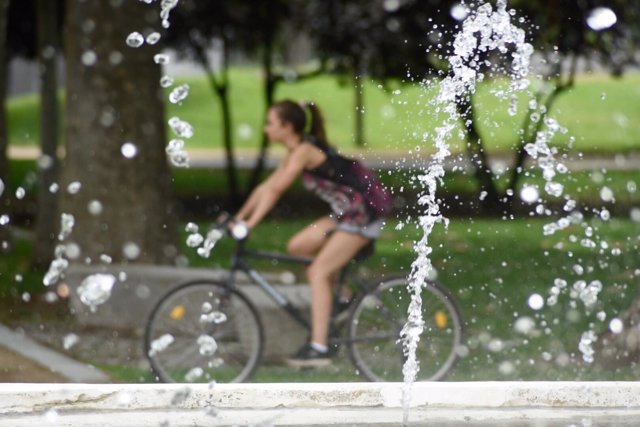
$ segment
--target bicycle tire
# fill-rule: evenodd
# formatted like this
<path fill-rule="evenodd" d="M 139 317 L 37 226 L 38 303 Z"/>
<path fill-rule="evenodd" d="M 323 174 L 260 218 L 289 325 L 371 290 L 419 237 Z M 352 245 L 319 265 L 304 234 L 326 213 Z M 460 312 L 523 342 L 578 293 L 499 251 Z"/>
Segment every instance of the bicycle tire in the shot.
<path fill-rule="evenodd" d="M 350 358 L 360 374 L 370 381 L 403 381 L 402 369 L 405 361 L 400 333 L 407 319 L 407 309 L 411 298 L 407 278 L 399 276 L 381 280 L 378 285 L 372 288 L 358 299 L 352 310 L 348 323 L 347 339 Z M 462 316 L 454 299 L 438 282 L 429 281 L 422 289 L 422 315 L 424 322 L 424 330 L 419 343 L 416 357 L 421 365 L 415 381 L 435 381 L 443 379 L 455 364 L 458 358 L 458 350 L 462 344 L 463 336 Z"/>
<path fill-rule="evenodd" d="M 207 280 L 200 280 L 187 283 L 176 288 L 161 298 L 152 311 L 145 329 L 144 351 L 158 380 L 164 382 L 203 382 L 234 383 L 246 381 L 251 378 L 260 362 L 264 346 L 264 338 L 262 322 L 255 307 L 245 295 L 236 289 L 230 289 L 221 283 Z"/>

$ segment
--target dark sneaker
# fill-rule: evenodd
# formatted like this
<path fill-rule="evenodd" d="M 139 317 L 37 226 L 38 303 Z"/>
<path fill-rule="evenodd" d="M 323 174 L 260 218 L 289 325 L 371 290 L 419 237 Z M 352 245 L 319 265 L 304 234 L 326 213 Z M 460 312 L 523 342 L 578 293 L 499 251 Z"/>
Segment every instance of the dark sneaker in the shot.
<path fill-rule="evenodd" d="M 331 357 L 332 355 L 330 351 L 325 352 L 321 352 L 315 349 L 310 344 L 306 344 L 293 356 L 285 359 L 286 365 L 293 367 L 319 367 L 331 365 Z"/>

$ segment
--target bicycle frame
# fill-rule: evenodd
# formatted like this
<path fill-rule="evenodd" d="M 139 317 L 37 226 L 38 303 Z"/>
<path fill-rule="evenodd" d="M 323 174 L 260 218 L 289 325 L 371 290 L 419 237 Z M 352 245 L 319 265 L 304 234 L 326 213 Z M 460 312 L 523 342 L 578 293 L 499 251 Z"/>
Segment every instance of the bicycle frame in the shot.
<path fill-rule="evenodd" d="M 241 271 L 248 275 L 253 283 L 260 287 L 275 303 L 296 321 L 307 329 L 310 329 L 310 323 L 296 306 L 295 306 L 283 295 L 279 292 L 255 269 L 246 261 L 246 258 L 255 258 L 273 260 L 289 263 L 305 265 L 310 265 L 314 259 L 310 257 L 303 257 L 288 255 L 283 253 L 255 250 L 249 250 L 245 248 L 245 240 L 237 240 L 237 248 L 232 258 L 229 277 L 226 285 L 231 288 L 236 282 L 236 272 Z M 345 279 L 350 269 L 350 264 L 348 264 L 340 271 L 337 293 L 342 289 Z"/>

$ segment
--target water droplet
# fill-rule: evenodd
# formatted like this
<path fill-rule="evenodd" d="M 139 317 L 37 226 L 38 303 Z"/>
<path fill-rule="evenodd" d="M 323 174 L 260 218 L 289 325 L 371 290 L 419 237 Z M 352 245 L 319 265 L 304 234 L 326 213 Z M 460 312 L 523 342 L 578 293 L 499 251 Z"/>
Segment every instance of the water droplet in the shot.
<path fill-rule="evenodd" d="M 10 223 L 10 219 L 9 215 L 5 214 L 1 215 L 0 216 L 0 226 L 4 226 Z"/>
<path fill-rule="evenodd" d="M 107 301 L 111 295 L 111 292 L 116 280 L 115 276 L 108 274 L 94 274 L 86 277 L 78 288 L 77 291 L 81 301 L 86 305 L 90 307 L 92 311 L 95 311 L 96 307 Z"/>
<path fill-rule="evenodd" d="M 95 216 L 100 215 L 103 211 L 103 206 L 101 202 L 97 200 L 93 200 L 89 202 L 88 206 L 88 210 L 90 214 Z"/>
<path fill-rule="evenodd" d="M 525 335 L 529 335 L 535 327 L 535 321 L 530 317 L 524 316 L 517 319 L 514 323 L 514 330 L 518 333 Z"/>
<path fill-rule="evenodd" d="M 204 241 L 204 237 L 200 234 L 198 233 L 193 233 L 188 236 L 186 242 L 187 246 L 192 248 L 200 246 L 200 244 Z"/>
<path fill-rule="evenodd" d="M 156 64 L 163 65 L 169 64 L 170 60 L 169 56 L 166 54 L 157 54 L 155 55 L 154 55 L 153 59 Z"/>
<path fill-rule="evenodd" d="M 126 44 L 131 47 L 136 48 L 141 47 L 144 42 L 144 37 L 138 32 L 132 32 L 127 36 L 126 40 Z"/>
<path fill-rule="evenodd" d="M 61 216 L 61 228 L 58 236 L 58 240 L 62 241 L 66 239 L 71 233 L 75 224 L 75 218 L 72 214 L 62 213 Z"/>
<path fill-rule="evenodd" d="M 223 313 L 218 311 L 214 311 L 214 312 L 203 314 L 200 317 L 200 322 L 203 323 L 211 323 L 218 324 L 223 323 L 227 321 L 227 316 Z"/>
<path fill-rule="evenodd" d="M 237 130 L 237 134 L 240 139 L 244 140 L 248 140 L 252 137 L 253 133 L 252 127 L 248 124 L 244 123 L 238 126 Z"/>
<path fill-rule="evenodd" d="M 153 357 L 158 353 L 163 351 L 171 345 L 174 341 L 174 337 L 170 334 L 165 334 L 160 337 L 152 341 L 148 356 Z"/>
<path fill-rule="evenodd" d="M 38 158 L 37 163 L 38 168 L 42 170 L 46 170 L 50 169 L 53 165 L 54 161 L 52 157 L 48 155 L 44 154 Z"/>
<path fill-rule="evenodd" d="M 464 21 L 468 15 L 469 13 L 469 9 L 465 6 L 462 4 L 458 3 L 453 6 L 452 6 L 450 10 L 450 14 L 455 20 L 460 21 Z"/>
<path fill-rule="evenodd" d="M 622 320 L 618 318 L 614 318 L 610 321 L 609 326 L 609 328 L 612 333 L 617 334 L 621 333 L 622 332 L 624 328 L 624 324 Z"/>
<path fill-rule="evenodd" d="M 130 142 L 125 142 L 121 147 L 121 153 L 124 157 L 129 159 L 133 158 L 137 155 L 138 151 L 137 147 L 134 143 Z"/>
<path fill-rule="evenodd" d="M 534 293 L 529 296 L 528 300 L 528 304 L 531 309 L 535 310 L 539 310 L 543 308 L 544 304 L 544 299 L 540 294 Z"/>
<path fill-rule="evenodd" d="M 524 203 L 532 204 L 539 200 L 539 193 L 537 187 L 528 185 L 524 185 L 520 193 L 520 197 Z"/>
<path fill-rule="evenodd" d="M 498 368 L 499 372 L 503 375 L 510 375 L 514 373 L 515 372 L 515 368 L 514 364 L 510 361 L 504 361 L 502 362 L 501 362 Z"/>
<path fill-rule="evenodd" d="M 15 197 L 20 200 L 25 198 L 26 193 L 25 188 L 19 187 L 16 189 L 15 196 Z"/>
<path fill-rule="evenodd" d="M 194 382 L 196 381 L 203 376 L 204 372 L 205 371 L 201 368 L 199 367 L 195 367 L 191 369 L 185 374 L 185 380 L 188 382 Z"/>
<path fill-rule="evenodd" d="M 169 95 L 169 101 L 174 104 L 178 103 L 182 101 L 188 96 L 189 92 L 189 85 L 185 84 L 184 84 L 174 88 Z"/>
<path fill-rule="evenodd" d="M 159 41 L 161 37 L 160 33 L 156 32 L 152 32 L 147 36 L 146 41 L 149 45 L 154 45 Z"/>
<path fill-rule="evenodd" d="M 559 197 L 561 196 L 564 190 L 564 186 L 557 182 L 552 182 L 547 182 L 545 185 L 545 190 L 548 194 L 552 196 Z"/>
<path fill-rule="evenodd" d="M 164 88 L 167 88 L 174 84 L 174 80 L 172 77 L 165 75 L 160 80 L 160 86 Z"/>
<path fill-rule="evenodd" d="M 69 243 L 65 245 L 65 249 L 64 251 L 67 258 L 71 260 L 74 260 L 79 258 L 81 253 L 80 247 L 77 243 L 73 242 L 69 242 Z"/>
<path fill-rule="evenodd" d="M 63 339 L 63 349 L 68 350 L 72 347 L 79 342 L 79 336 L 75 334 L 71 333 L 66 335 L 65 335 Z"/>
<path fill-rule="evenodd" d="M 0 179 L 0 196 L 2 196 L 2 193 L 3 195 L 5 189 L 5 185 L 2 179 Z"/>
<path fill-rule="evenodd" d="M 119 51 L 112 51 L 109 55 L 109 63 L 114 66 L 117 65 L 121 64 L 124 58 L 124 55 Z"/>
<path fill-rule="evenodd" d="M 601 188 L 600 193 L 600 198 L 605 202 L 614 202 L 614 195 L 612 190 L 608 187 L 605 186 Z"/>
<path fill-rule="evenodd" d="M 97 53 L 92 50 L 87 50 L 82 54 L 81 61 L 85 66 L 94 66 L 97 61 Z"/>
<path fill-rule="evenodd" d="M 132 242 L 128 242 L 123 245 L 123 253 L 126 258 L 130 260 L 132 260 L 136 259 L 140 256 L 141 252 L 140 248 L 139 247 L 136 243 Z"/>
<path fill-rule="evenodd" d="M 199 347 L 199 351 L 201 355 L 206 356 L 210 356 L 214 354 L 217 350 L 218 346 L 215 340 L 212 336 L 208 335 L 200 335 L 197 340 L 197 343 Z"/>
<path fill-rule="evenodd" d="M 187 122 L 182 120 L 177 117 L 173 117 L 169 119 L 168 123 L 173 132 L 179 137 L 184 138 L 191 138 L 194 133 L 193 127 Z"/>
<path fill-rule="evenodd" d="M 67 192 L 70 194 L 77 194 L 80 190 L 82 186 L 80 182 L 76 181 L 74 181 L 69 184 L 67 188 Z"/>
<path fill-rule="evenodd" d="M 617 20 L 617 16 L 610 8 L 604 7 L 597 7 L 592 10 L 588 16 L 586 20 L 587 24 L 592 30 L 597 31 L 601 31 L 609 28 L 616 24 Z"/>

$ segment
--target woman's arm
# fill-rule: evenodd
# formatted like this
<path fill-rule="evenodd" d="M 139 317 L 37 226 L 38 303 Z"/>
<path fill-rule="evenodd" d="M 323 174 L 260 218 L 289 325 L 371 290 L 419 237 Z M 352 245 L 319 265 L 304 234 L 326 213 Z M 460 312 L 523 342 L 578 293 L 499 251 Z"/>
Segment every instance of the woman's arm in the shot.
<path fill-rule="evenodd" d="M 260 222 L 269 212 L 275 205 L 282 195 L 302 172 L 306 165 L 308 164 L 312 154 L 309 150 L 307 143 L 295 149 L 289 156 L 288 155 L 267 180 L 254 190 L 249 198 L 236 217 L 241 220 L 245 220 L 250 229 Z"/>

